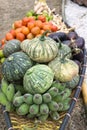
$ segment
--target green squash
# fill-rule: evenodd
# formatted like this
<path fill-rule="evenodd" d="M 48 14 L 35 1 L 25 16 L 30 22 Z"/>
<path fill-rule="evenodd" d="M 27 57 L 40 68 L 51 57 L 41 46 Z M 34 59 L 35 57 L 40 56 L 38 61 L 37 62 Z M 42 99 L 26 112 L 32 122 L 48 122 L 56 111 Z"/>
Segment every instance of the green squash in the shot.
<path fill-rule="evenodd" d="M 79 68 L 77 64 L 73 61 L 69 59 L 64 56 L 61 58 L 58 57 L 56 58 L 47 65 L 53 70 L 53 71 L 55 75 L 55 79 L 60 81 L 61 82 L 66 82 L 71 81 L 74 77 L 75 76 L 79 73 Z"/>
<path fill-rule="evenodd" d="M 14 39 L 12 40 L 7 41 L 3 49 L 3 54 L 4 52 L 5 57 L 7 57 L 11 54 L 15 52 L 17 52 L 21 50 L 20 44 L 22 43 L 18 40 L 16 39 Z"/>
<path fill-rule="evenodd" d="M 28 92 L 32 94 L 39 93 L 43 93 L 48 90 L 51 86 L 54 78 L 54 74 L 52 70 L 46 65 L 42 65 L 44 64 L 40 65 L 36 65 L 27 70 L 27 72 L 25 73 L 23 81 L 24 89 Z"/>
<path fill-rule="evenodd" d="M 28 54 L 31 59 L 37 62 L 41 63 L 45 63 L 50 61 L 56 57 L 58 52 L 58 48 L 55 41 L 52 39 L 43 35 L 45 35 L 44 33 L 42 36 L 34 38 L 35 39 L 29 40 L 24 40 L 21 44 L 21 49 Z"/>
<path fill-rule="evenodd" d="M 31 41 L 29 39 L 25 39 L 22 43 L 21 41 L 21 49 L 25 52 L 26 52 L 28 48 L 28 43 Z"/>
<path fill-rule="evenodd" d="M 78 85 L 79 79 L 80 78 L 79 75 L 76 75 L 71 81 L 64 83 L 66 87 L 70 88 L 68 89 L 73 89 Z"/>
<path fill-rule="evenodd" d="M 65 54 L 69 53 L 68 55 L 66 57 L 70 59 L 72 57 L 72 53 L 70 53 L 69 52 L 71 51 L 71 48 L 67 45 L 63 44 L 59 39 L 59 42 L 57 42 L 58 49 L 58 53 L 57 57 L 61 57 L 65 55 Z"/>
<path fill-rule="evenodd" d="M 20 80 L 21 79 L 22 79 L 25 73 L 33 64 L 32 60 L 23 52 L 16 52 L 12 54 L 11 54 L 5 61 L 2 65 L 2 74 L 6 80 L 11 82 Z"/>

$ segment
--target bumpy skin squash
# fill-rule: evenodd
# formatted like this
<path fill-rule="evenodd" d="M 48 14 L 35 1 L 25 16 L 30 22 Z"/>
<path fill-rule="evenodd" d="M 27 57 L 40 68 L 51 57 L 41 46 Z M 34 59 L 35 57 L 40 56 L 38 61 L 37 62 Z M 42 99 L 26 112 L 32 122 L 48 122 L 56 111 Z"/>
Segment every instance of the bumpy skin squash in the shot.
<path fill-rule="evenodd" d="M 26 40 L 21 43 L 21 49 L 29 55 L 31 59 L 37 62 L 42 63 L 48 62 L 55 58 L 58 52 L 58 49 L 55 41 L 52 39 L 48 37 L 44 36 L 40 37 L 37 37 L 31 40 Z"/>
<path fill-rule="evenodd" d="M 5 57 L 7 57 L 11 54 L 15 52 L 17 52 L 21 50 L 20 44 L 22 43 L 18 40 L 16 39 L 14 39 L 12 40 L 7 41 L 3 49 L 3 54 L 4 52 Z"/>
<path fill-rule="evenodd" d="M 5 61 L 2 65 L 2 73 L 5 79 L 8 81 L 12 82 L 17 81 L 22 79 L 24 75 L 28 68 L 29 69 L 33 64 L 33 63 L 31 59 L 23 52 L 17 52 L 12 54 L 5 60 Z"/>
<path fill-rule="evenodd" d="M 60 80 L 58 81 L 64 82 L 71 81 L 74 77 L 75 76 L 79 73 L 79 68 L 77 64 L 73 61 L 69 59 L 65 58 L 64 59 L 60 58 L 56 57 L 58 58 L 56 58 L 47 65 L 52 69 L 55 74 L 55 79 Z"/>
<path fill-rule="evenodd" d="M 32 94 L 39 93 L 43 93 L 48 90 L 51 86 L 54 78 L 54 74 L 52 70 L 46 65 L 40 64 L 42 65 L 36 65 L 27 70 L 27 71 L 24 76 L 23 82 L 24 86 L 24 89 L 28 92 Z"/>

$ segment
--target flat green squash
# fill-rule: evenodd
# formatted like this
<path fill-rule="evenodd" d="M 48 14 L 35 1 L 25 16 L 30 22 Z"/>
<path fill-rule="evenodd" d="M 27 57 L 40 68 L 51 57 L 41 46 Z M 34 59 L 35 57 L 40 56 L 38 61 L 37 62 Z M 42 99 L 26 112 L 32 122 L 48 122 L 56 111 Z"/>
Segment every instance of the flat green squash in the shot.
<path fill-rule="evenodd" d="M 49 37 L 46 37 L 44 33 L 43 35 L 39 37 L 35 37 L 34 39 L 30 40 L 24 40 L 21 44 L 21 49 L 28 54 L 30 58 L 34 61 L 38 62 L 39 63 L 45 63 L 50 61 L 56 57 L 58 52 L 58 48 L 55 41 Z"/>

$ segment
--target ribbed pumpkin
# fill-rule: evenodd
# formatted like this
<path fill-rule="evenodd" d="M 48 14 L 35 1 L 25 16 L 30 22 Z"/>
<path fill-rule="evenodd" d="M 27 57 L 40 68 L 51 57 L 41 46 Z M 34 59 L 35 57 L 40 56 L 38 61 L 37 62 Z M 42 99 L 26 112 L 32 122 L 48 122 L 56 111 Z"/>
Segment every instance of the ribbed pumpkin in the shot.
<path fill-rule="evenodd" d="M 37 62 L 42 63 L 48 62 L 55 58 L 58 52 L 58 49 L 56 43 L 53 39 L 50 38 L 45 36 L 45 32 L 42 36 L 38 37 L 35 38 L 31 40 L 27 40 L 26 42 L 26 40 L 21 43 L 21 49 L 29 55 L 31 59 Z"/>
<path fill-rule="evenodd" d="M 79 75 L 77 75 L 70 81 L 65 83 L 66 87 L 70 88 L 68 89 L 73 89 L 78 85 L 79 79 L 80 78 Z"/>
<path fill-rule="evenodd" d="M 25 73 L 23 81 L 24 89 L 28 92 L 32 94 L 37 93 L 43 93 L 51 87 L 54 77 L 54 73 L 53 72 L 47 65 L 41 64 L 42 65 L 39 64 L 37 65 L 36 65 L 27 70 L 27 72 Z"/>
<path fill-rule="evenodd" d="M 68 53 L 69 53 L 68 55 L 65 57 L 70 58 L 72 57 L 72 53 L 70 53 L 69 52 L 71 51 L 71 49 L 68 45 L 64 45 L 59 39 L 59 42 L 57 42 L 58 50 L 58 55 L 56 56 L 60 57 L 63 56 Z"/>
<path fill-rule="evenodd" d="M 21 44 L 21 48 L 24 52 L 28 51 L 29 45 L 28 45 L 30 41 L 31 40 L 28 39 L 24 40 Z"/>
<path fill-rule="evenodd" d="M 79 68 L 77 64 L 73 61 L 69 59 L 64 56 L 61 58 L 56 57 L 58 58 L 56 58 L 47 65 L 52 69 L 55 74 L 55 79 L 60 80 L 58 81 L 64 82 L 71 81 L 74 77 L 75 76 L 79 73 Z"/>
<path fill-rule="evenodd" d="M 3 49 L 3 54 L 4 52 L 5 57 L 7 57 L 11 54 L 15 52 L 17 52 L 21 50 L 20 44 L 22 43 L 18 40 L 16 39 L 14 39 L 12 40 L 7 41 Z"/>
<path fill-rule="evenodd" d="M 16 52 L 12 54 L 5 60 L 5 61 L 2 65 L 2 73 L 5 79 L 9 81 L 16 81 L 22 79 L 25 73 L 33 64 L 32 60 L 23 52 Z"/>

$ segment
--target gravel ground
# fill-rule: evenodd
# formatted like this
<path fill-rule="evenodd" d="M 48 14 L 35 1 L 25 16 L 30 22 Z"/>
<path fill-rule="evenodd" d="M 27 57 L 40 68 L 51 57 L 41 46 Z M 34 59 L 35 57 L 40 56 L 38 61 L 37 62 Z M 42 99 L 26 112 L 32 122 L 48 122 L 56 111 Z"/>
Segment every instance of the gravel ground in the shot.
<path fill-rule="evenodd" d="M 7 32 L 11 29 L 12 23 L 16 20 L 21 19 L 24 15 L 25 17 L 26 12 L 31 9 L 31 6 L 33 9 L 34 0 L 30 1 L 32 0 L 13 0 L 15 1 L 9 0 L 0 0 L 0 39 L 4 37 L 6 33 Z M 72 117 L 71 117 L 68 125 L 66 129 L 67 130 L 87 130 L 85 123 L 84 111 L 82 99 L 79 99 L 75 108 L 72 114 Z M 54 7 L 56 8 L 56 12 L 61 14 L 61 0 L 47 0 L 47 2 L 50 8 L 54 8 Z M 2 110 L 1 109 L 1 105 L 0 107 L 0 130 L 5 130 L 5 126 L 6 128 L 5 122 L 3 118 Z M 71 7 L 73 6 L 75 6 L 71 4 L 70 7 L 67 6 L 66 10 L 68 7 L 71 12 Z M 68 23 L 71 23 L 72 19 L 72 17 L 70 17 L 71 21 Z M 81 34 L 78 35 L 84 36 L 82 32 Z M 76 9 L 74 14 L 73 12 L 74 16 L 76 13 Z M 69 24 L 72 26 L 73 26 L 73 24 Z M 68 6 L 70 3 L 72 2 L 68 3 Z M 68 13 L 71 14 L 71 13 L 72 12 Z M 67 17 L 69 17 L 68 15 Z M 82 31 L 84 31 L 83 29 Z"/>

